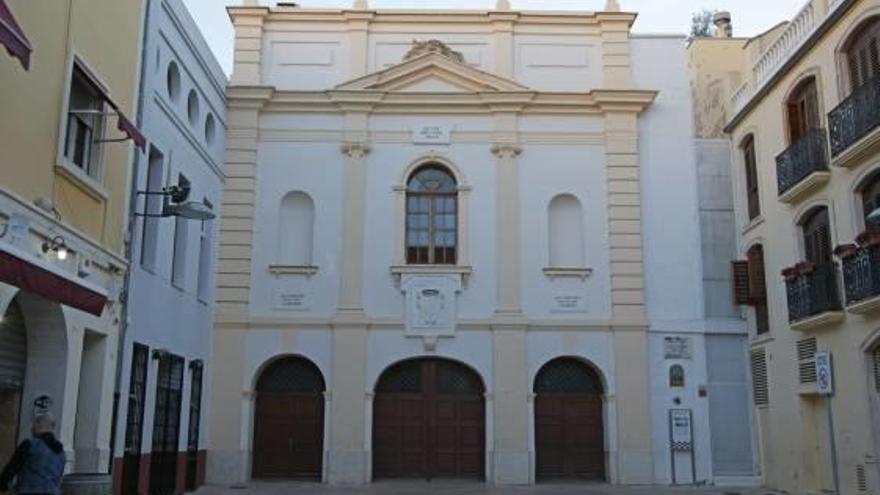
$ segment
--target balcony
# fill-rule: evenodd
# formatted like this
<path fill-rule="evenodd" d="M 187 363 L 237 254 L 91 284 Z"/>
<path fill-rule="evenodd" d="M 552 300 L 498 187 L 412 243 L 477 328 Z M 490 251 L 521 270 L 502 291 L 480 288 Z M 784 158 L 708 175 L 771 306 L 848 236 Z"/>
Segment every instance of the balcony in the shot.
<path fill-rule="evenodd" d="M 869 242 L 859 246 L 852 244 L 839 247 L 837 251 L 842 260 L 842 266 L 847 308 L 851 312 L 861 314 L 880 309 L 880 234 L 869 234 Z"/>
<path fill-rule="evenodd" d="M 793 330 L 805 330 L 840 321 L 843 317 L 838 288 L 837 267 L 835 263 L 820 265 L 805 262 L 783 271 L 786 281 L 789 321 Z"/>
<path fill-rule="evenodd" d="M 812 129 L 785 151 L 777 157 L 777 175 L 778 189 L 780 201 L 790 204 L 828 182 L 830 177 L 825 129 Z"/>
<path fill-rule="evenodd" d="M 835 164 L 841 166 L 850 167 L 859 162 L 858 158 L 872 152 L 873 147 L 880 145 L 880 78 L 874 78 L 858 88 L 829 114 L 831 149 Z"/>

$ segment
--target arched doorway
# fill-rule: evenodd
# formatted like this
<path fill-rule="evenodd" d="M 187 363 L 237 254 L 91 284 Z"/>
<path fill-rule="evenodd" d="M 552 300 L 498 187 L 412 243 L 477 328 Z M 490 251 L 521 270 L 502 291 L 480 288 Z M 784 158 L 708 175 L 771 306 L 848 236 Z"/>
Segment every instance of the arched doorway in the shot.
<path fill-rule="evenodd" d="M 559 358 L 544 365 L 536 376 L 534 385 L 535 407 L 536 480 L 541 481 L 558 479 L 605 480 L 605 465 L 603 415 L 603 388 L 601 380 L 596 371 L 582 361 L 572 358 Z"/>
<path fill-rule="evenodd" d="M 410 360 L 395 364 L 384 371 L 377 384 L 374 402 L 373 431 L 373 478 L 417 478 L 428 479 L 441 478 L 484 479 L 485 421 L 484 386 L 478 374 L 464 365 L 444 359 L 427 358 Z"/>
<path fill-rule="evenodd" d="M 323 454 L 325 382 L 320 371 L 314 363 L 299 357 L 286 357 L 273 362 L 261 374 L 257 383 L 254 428 L 253 467 L 253 477 L 270 477 L 320 479 L 322 474 Z"/>

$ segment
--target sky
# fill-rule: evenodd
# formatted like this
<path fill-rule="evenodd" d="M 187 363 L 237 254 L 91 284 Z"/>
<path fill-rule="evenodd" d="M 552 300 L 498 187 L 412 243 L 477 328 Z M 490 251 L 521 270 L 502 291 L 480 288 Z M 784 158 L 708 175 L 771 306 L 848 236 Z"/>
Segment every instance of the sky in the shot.
<path fill-rule="evenodd" d="M 794 16 L 807 0 L 618 0 L 623 10 L 639 12 L 639 16 L 633 30 L 638 33 L 670 33 L 685 34 L 689 32 L 692 13 L 705 9 L 714 10 L 726 10 L 732 13 L 735 36 L 752 36 Z M 224 8 L 229 4 L 239 4 L 241 0 L 183 0 L 189 9 L 227 75 L 231 72 L 232 60 L 233 32 Z M 370 8 L 427 8 L 492 9 L 496 0 L 369 0 Z M 605 4 L 605 0 L 509 0 L 514 10 L 601 10 Z M 354 0 L 297 0 L 302 7 L 335 8 L 350 7 Z M 274 0 L 260 0 L 264 4 L 275 4 Z"/>

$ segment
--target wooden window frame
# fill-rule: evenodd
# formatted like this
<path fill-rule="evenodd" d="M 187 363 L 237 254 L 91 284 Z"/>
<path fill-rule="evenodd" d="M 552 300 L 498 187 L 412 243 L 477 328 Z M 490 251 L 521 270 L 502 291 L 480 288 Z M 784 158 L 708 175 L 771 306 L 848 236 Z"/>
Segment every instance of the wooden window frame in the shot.
<path fill-rule="evenodd" d="M 448 168 L 440 164 L 429 163 L 413 171 L 407 183 L 407 188 L 405 196 L 404 253 L 407 265 L 430 265 L 453 266 L 457 264 L 460 240 L 459 223 L 458 185 L 454 175 Z M 455 190 L 439 192 L 433 191 L 413 191 L 409 185 L 416 179 L 419 174 L 430 169 L 437 170 L 447 175 L 455 186 Z M 435 222 L 437 215 L 450 215 L 454 215 L 455 221 L 451 231 L 454 235 L 455 241 L 452 246 L 437 246 L 435 237 L 437 233 Z M 427 215 L 428 246 L 416 245 L 410 245 L 410 215 Z M 435 211 L 438 199 L 449 199 L 453 199 L 453 211 Z M 411 199 L 427 199 L 427 211 L 414 211 L 411 207 Z M 446 258 L 438 260 L 437 249 L 447 250 L 451 248 L 451 259 Z M 428 250 L 424 256 L 418 251 L 422 249 Z M 449 228 L 443 231 L 450 232 Z M 417 229 L 421 232 L 425 229 Z"/>
<path fill-rule="evenodd" d="M 750 222 L 761 215 L 760 190 L 757 168 L 757 160 L 755 142 L 754 136 L 750 135 L 744 141 L 741 146 L 744 161 L 746 177 L 746 181 L 747 209 Z"/>
<path fill-rule="evenodd" d="M 808 135 L 810 131 L 822 128 L 822 112 L 820 108 L 818 80 L 816 76 L 809 76 L 799 83 L 789 96 L 786 102 L 786 116 L 789 144 L 796 143 Z"/>

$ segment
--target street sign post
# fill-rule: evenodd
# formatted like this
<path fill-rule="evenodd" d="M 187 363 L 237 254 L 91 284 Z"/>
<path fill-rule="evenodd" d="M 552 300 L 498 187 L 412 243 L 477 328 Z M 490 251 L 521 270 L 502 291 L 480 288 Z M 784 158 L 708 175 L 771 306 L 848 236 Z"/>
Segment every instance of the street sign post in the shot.
<path fill-rule="evenodd" d="M 828 396 L 833 395 L 833 370 L 831 360 L 831 354 L 828 352 L 817 352 L 815 355 L 815 361 L 817 382 L 818 394 Z"/>

